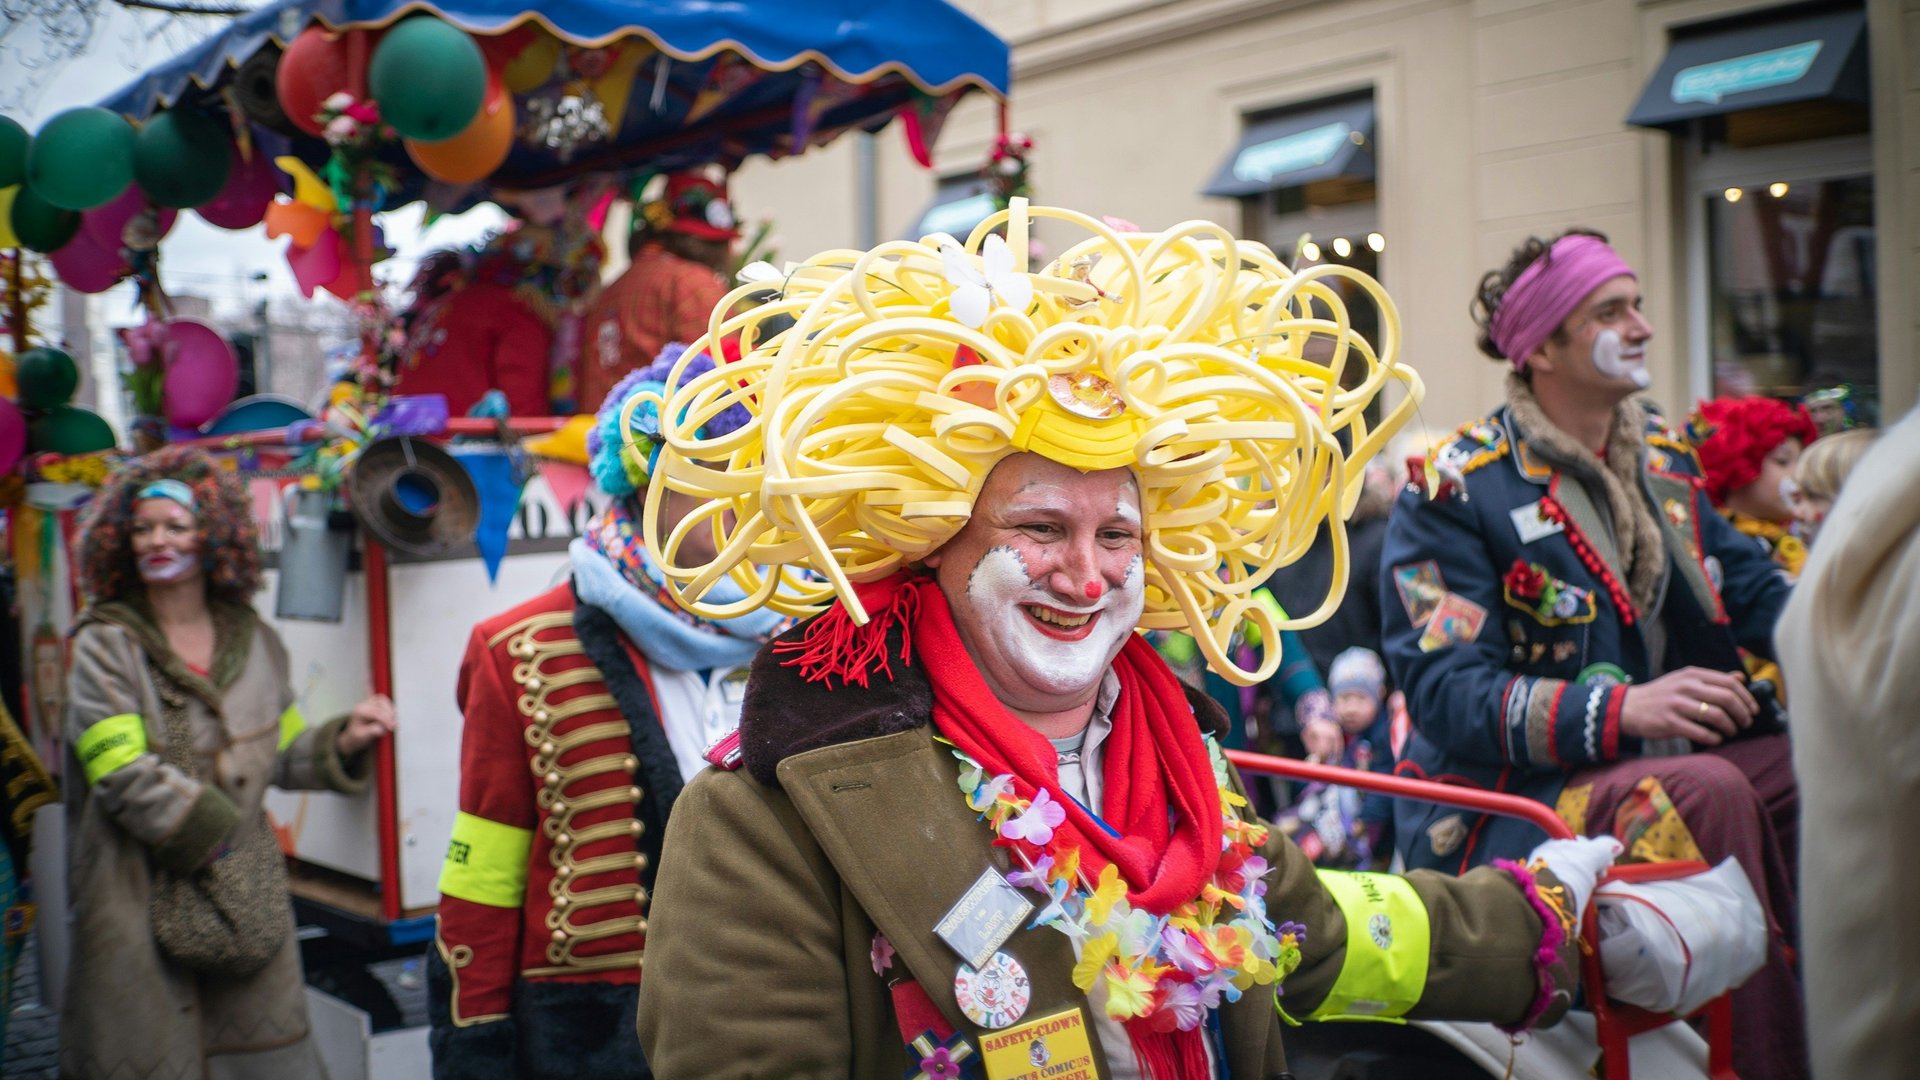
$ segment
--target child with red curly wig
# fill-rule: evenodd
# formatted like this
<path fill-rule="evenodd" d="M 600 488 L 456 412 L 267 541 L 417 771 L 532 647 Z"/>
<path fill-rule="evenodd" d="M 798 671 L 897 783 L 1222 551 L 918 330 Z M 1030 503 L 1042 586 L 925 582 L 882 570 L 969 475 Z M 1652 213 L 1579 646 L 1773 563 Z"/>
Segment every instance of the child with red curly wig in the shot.
<path fill-rule="evenodd" d="M 1818 437 L 1818 431 L 1804 408 L 1763 397 L 1713 399 L 1701 402 L 1690 427 L 1712 502 L 1737 530 L 1762 542 L 1790 577 L 1797 577 L 1806 555 L 1806 545 L 1789 531 L 1795 516 L 1789 503 L 1790 480 L 1801 451 Z"/>

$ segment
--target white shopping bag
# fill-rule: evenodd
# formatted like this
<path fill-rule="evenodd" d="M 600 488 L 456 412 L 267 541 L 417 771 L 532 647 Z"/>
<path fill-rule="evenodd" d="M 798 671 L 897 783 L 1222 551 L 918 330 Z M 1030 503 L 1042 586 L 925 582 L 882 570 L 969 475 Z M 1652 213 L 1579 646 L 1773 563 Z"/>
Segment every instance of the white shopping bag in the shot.
<path fill-rule="evenodd" d="M 1607 882 L 1594 894 L 1600 933 L 1600 951 L 1609 997 L 1656 1012 L 1688 1015 L 1731 988 L 1738 987 L 1765 963 L 1768 947 L 1767 921 L 1757 896 L 1738 863 L 1730 857 L 1711 870 L 1685 878 L 1634 883 Z"/>

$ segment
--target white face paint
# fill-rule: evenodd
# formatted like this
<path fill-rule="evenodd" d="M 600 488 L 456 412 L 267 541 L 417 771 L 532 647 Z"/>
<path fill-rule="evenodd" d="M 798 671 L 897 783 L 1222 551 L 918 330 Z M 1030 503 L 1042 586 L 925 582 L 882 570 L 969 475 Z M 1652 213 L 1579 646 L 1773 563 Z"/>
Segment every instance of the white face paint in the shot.
<path fill-rule="evenodd" d="M 987 640 L 970 643 L 976 648 L 999 654 L 981 658 L 988 669 L 1002 666 L 1031 687 L 1055 695 L 1076 695 L 1095 688 L 1139 620 L 1144 607 L 1143 559 L 1136 555 L 1128 565 L 1122 584 L 1085 606 L 1064 608 L 1041 582 L 1033 580 L 1021 556 L 1009 546 L 990 549 L 974 568 L 966 586 L 965 601 L 974 611 L 978 624 L 988 629 Z M 1029 606 L 1041 607 L 1070 619 L 1091 615 L 1087 622 L 1074 629 L 1043 622 L 1029 611 Z"/>
<path fill-rule="evenodd" d="M 190 575 L 196 568 L 197 556 L 191 553 L 168 549 L 154 552 L 139 560 L 138 571 L 143 581 L 149 584 L 164 584 L 178 581 Z"/>
<path fill-rule="evenodd" d="M 1609 379 L 1627 379 L 1643 390 L 1650 385 L 1651 377 L 1644 364 L 1644 346 L 1624 347 L 1619 334 L 1610 328 L 1596 334 L 1592 346 L 1592 360 L 1595 370 Z"/>

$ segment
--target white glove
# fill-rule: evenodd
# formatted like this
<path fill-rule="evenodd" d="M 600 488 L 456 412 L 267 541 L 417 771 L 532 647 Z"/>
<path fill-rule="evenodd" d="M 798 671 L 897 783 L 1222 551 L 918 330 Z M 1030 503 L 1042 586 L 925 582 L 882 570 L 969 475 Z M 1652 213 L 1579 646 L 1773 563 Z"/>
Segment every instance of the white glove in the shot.
<path fill-rule="evenodd" d="M 1592 894 L 1596 883 L 1623 850 L 1621 842 L 1615 838 L 1607 836 L 1545 841 L 1533 850 L 1527 861 L 1530 867 L 1537 861 L 1543 864 L 1567 890 L 1568 912 L 1573 921 L 1571 933 L 1577 937 L 1587 900 Z"/>
<path fill-rule="evenodd" d="M 1767 924 L 1761 904 L 1739 864 L 1730 857 L 1712 870 L 1681 879 L 1635 883 L 1610 882 L 1600 888 L 1594 902 L 1600 929 L 1600 955 L 1609 997 L 1656 1012 L 1688 1015 L 1748 978 L 1765 963 L 1768 949 Z"/>

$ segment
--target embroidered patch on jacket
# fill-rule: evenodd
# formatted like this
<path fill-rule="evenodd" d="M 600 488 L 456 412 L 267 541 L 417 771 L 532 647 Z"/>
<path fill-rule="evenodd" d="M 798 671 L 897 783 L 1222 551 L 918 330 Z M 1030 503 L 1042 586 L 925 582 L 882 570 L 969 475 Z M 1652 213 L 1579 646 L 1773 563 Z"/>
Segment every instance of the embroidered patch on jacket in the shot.
<path fill-rule="evenodd" d="M 1540 500 L 1535 501 L 1515 508 L 1508 512 L 1520 543 L 1525 545 L 1565 531 L 1564 523 L 1547 517 L 1542 511 L 1542 504 Z"/>
<path fill-rule="evenodd" d="M 1593 664 L 1584 669 L 1576 676 L 1575 681 L 1580 683 L 1610 686 L 1631 684 L 1632 680 L 1626 671 L 1616 664 L 1605 662 Z"/>
<path fill-rule="evenodd" d="M 1429 843 L 1435 855 L 1443 858 L 1450 855 L 1458 849 L 1467 836 L 1468 830 L 1462 814 L 1454 813 L 1445 816 L 1431 824 L 1426 830 Z"/>
<path fill-rule="evenodd" d="M 1419 629 L 1426 625 L 1448 591 L 1436 562 L 1430 559 L 1422 562 L 1394 567 L 1392 572 L 1397 591 L 1413 627 Z"/>
<path fill-rule="evenodd" d="M 1593 591 L 1555 578 L 1539 564 L 1516 559 L 1502 579 L 1503 598 L 1508 606 L 1523 611 L 1542 626 L 1576 625 L 1593 622 L 1597 616 L 1597 602 Z"/>
<path fill-rule="evenodd" d="M 1432 612 L 1419 643 L 1419 648 L 1424 652 L 1430 652 L 1442 647 L 1476 640 L 1488 614 L 1485 608 L 1456 593 L 1447 592 Z"/>

